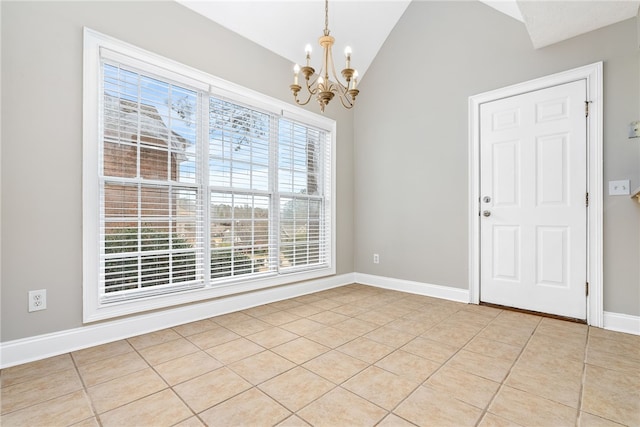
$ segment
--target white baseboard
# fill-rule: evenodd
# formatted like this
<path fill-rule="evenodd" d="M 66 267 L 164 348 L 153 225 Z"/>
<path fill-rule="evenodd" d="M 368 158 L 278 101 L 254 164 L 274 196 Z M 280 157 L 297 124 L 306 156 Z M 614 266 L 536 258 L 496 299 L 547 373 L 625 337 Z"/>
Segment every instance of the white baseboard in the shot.
<path fill-rule="evenodd" d="M 444 286 L 406 280 L 366 274 L 360 273 L 355 273 L 355 282 L 357 283 L 379 287 L 393 290 L 422 295 L 464 303 L 469 303 L 469 289 L 464 289 Z"/>
<path fill-rule="evenodd" d="M 144 314 L 52 333 L 0 343 L 0 369 L 9 367 L 127 338 L 215 316 L 246 309 L 260 305 L 304 295 L 324 290 L 356 283 L 465 303 L 469 303 L 469 290 L 463 289 L 360 273 L 348 273 L 285 286 L 277 287 L 156 312 Z M 609 330 L 640 335 L 640 316 L 604 312 L 604 328 Z"/>
<path fill-rule="evenodd" d="M 603 318 L 604 324 L 604 329 L 638 335 L 640 335 L 640 316 L 636 316 L 618 313 L 606 312 L 605 310 Z"/>
<path fill-rule="evenodd" d="M 464 303 L 470 303 L 470 294 L 468 290 L 464 289 L 411 281 L 367 274 L 359 273 L 355 273 L 355 282 L 357 283 L 422 295 Z M 604 329 L 636 335 L 640 335 L 640 316 L 636 316 L 605 311 L 603 314 Z"/>
<path fill-rule="evenodd" d="M 269 303 L 354 283 L 356 274 L 350 273 L 317 279 L 300 283 L 266 289 L 249 293 L 221 298 L 171 309 L 148 313 L 62 331 L 0 343 L 0 368 L 5 368 L 123 339 L 215 316 L 245 309 Z"/>

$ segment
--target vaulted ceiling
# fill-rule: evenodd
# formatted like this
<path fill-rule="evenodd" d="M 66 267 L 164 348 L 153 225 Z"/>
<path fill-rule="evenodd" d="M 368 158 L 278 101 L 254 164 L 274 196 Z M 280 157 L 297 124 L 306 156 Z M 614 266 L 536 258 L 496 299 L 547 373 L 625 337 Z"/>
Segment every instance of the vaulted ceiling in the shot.
<path fill-rule="evenodd" d="M 320 48 L 316 41 L 324 28 L 324 0 L 175 0 L 183 5 L 229 29 L 296 63 L 304 62 L 304 46 L 308 43 L 312 44 L 314 51 L 312 65 L 321 61 L 317 56 Z M 637 16 L 640 0 L 561 1 L 552 0 L 478 0 L 522 22 L 529 34 L 533 48 L 541 48 L 614 23 Z M 336 41 L 334 56 L 337 62 L 346 46 L 351 46 L 353 50 L 353 66 L 357 68 L 361 77 L 365 73 L 389 34 L 412 0 L 330 0 L 329 5 L 329 28 Z"/>

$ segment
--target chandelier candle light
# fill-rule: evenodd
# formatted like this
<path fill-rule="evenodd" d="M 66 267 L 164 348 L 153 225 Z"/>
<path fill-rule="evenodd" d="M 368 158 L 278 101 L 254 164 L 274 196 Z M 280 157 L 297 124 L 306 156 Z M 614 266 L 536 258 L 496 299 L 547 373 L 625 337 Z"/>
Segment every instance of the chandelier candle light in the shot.
<path fill-rule="evenodd" d="M 296 63 L 294 67 L 294 83 L 290 86 L 296 103 L 300 105 L 306 105 L 314 94 L 323 113 L 326 106 L 333 98 L 337 94 L 343 106 L 348 109 L 352 109 L 359 91 L 356 87 L 358 74 L 351 66 L 351 47 L 345 47 L 346 65 L 341 74 L 346 81 L 346 85 L 342 84 L 336 73 L 331 50 L 335 40 L 330 34 L 328 27 L 328 0 L 325 0 L 325 22 L 324 35 L 319 38 L 319 44 L 324 50 L 322 66 L 315 80 L 309 81 L 316 71 L 310 66 L 311 54 L 311 45 L 307 44 L 305 48 L 306 56 L 306 66 L 301 67 Z M 298 94 L 302 88 L 299 83 L 299 72 L 303 74 L 307 91 L 309 95 L 305 101 L 298 100 Z M 333 81 L 328 78 L 331 70 Z"/>

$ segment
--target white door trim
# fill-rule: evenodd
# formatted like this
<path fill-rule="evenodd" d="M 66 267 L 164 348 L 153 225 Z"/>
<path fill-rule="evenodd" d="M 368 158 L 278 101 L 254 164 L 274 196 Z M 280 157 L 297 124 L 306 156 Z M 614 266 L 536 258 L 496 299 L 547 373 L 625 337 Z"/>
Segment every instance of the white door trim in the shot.
<path fill-rule="evenodd" d="M 602 158 L 603 136 L 603 62 L 592 64 L 525 82 L 483 93 L 469 97 L 469 192 L 470 198 L 468 219 L 469 223 L 469 303 L 479 304 L 480 300 L 480 224 L 479 220 L 480 204 L 480 153 L 479 149 L 480 137 L 480 105 L 493 101 L 579 80 L 586 80 L 587 98 L 590 102 L 587 135 L 588 142 L 587 187 L 589 194 L 589 205 L 587 223 L 587 279 L 589 283 L 589 295 L 587 301 L 587 321 L 590 326 L 603 327 L 603 231 L 602 218 L 603 182 Z"/>

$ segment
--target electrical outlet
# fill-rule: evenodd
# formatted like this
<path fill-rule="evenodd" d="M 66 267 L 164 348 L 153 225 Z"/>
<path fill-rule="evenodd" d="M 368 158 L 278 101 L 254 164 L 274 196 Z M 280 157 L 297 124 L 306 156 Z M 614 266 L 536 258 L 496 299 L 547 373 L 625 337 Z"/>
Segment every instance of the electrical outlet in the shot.
<path fill-rule="evenodd" d="M 379 264 L 379 254 L 373 254 L 373 263 L 375 264 Z"/>
<path fill-rule="evenodd" d="M 29 291 L 28 295 L 29 301 L 29 307 L 28 311 L 31 312 L 38 311 L 46 309 L 46 289 L 41 289 L 43 290 Z"/>

